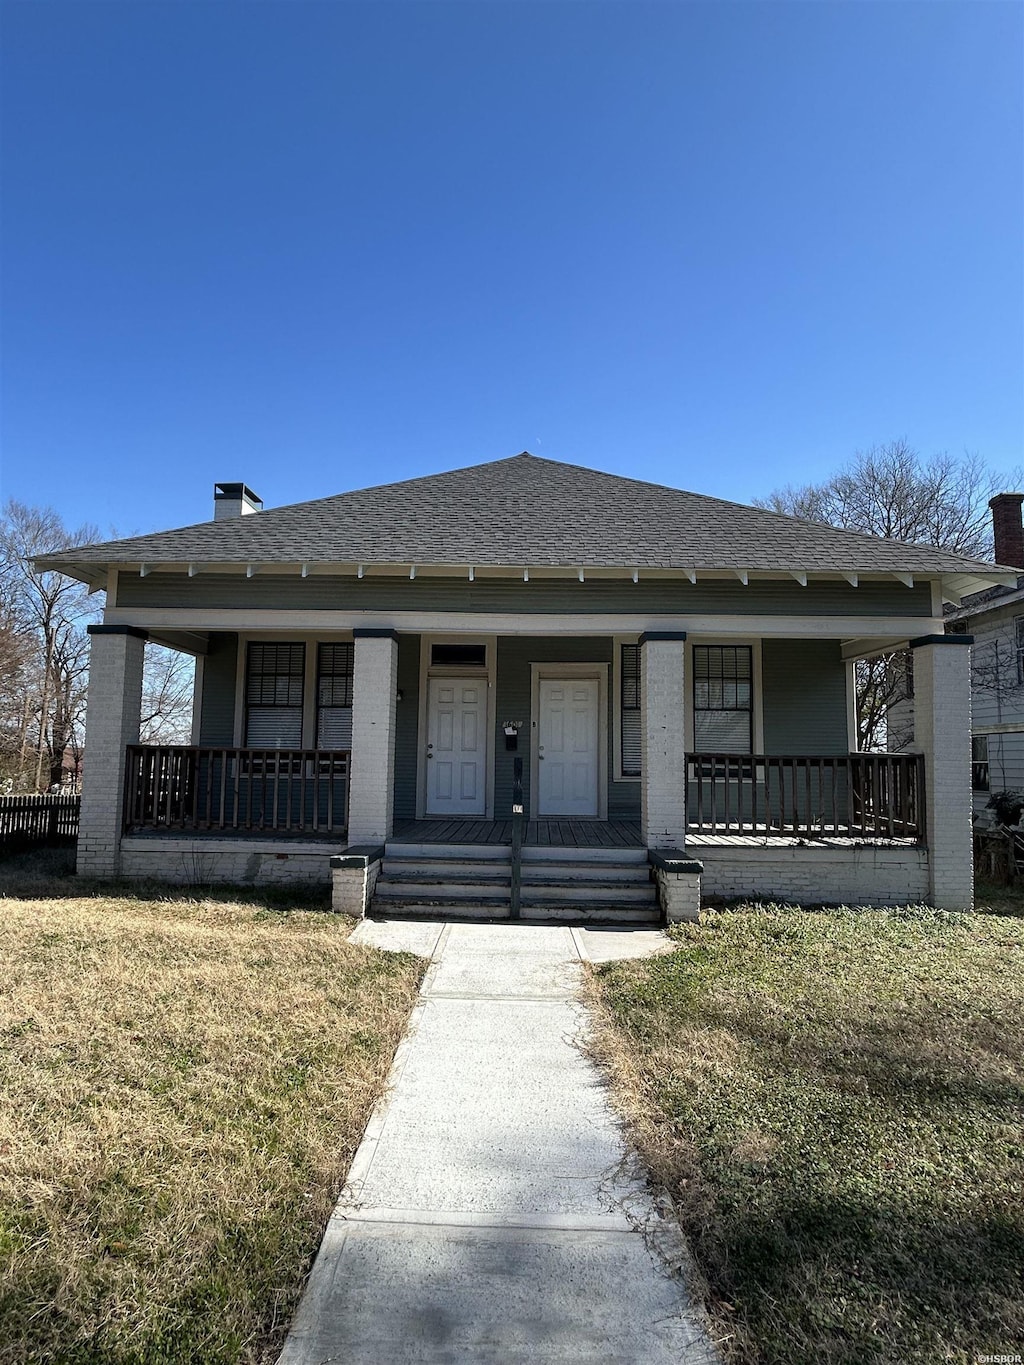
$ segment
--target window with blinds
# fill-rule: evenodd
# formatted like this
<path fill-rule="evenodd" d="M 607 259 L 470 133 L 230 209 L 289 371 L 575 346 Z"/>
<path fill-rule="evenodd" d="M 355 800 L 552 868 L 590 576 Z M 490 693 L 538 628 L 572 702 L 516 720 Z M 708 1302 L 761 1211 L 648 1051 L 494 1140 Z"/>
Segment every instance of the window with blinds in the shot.
<path fill-rule="evenodd" d="M 641 721 L 640 648 L 637 644 L 621 645 L 620 670 L 621 694 L 620 699 L 620 755 L 621 773 L 623 777 L 637 777 L 641 775 Z"/>
<path fill-rule="evenodd" d="M 753 748 L 752 661 L 752 646 L 693 646 L 694 698 L 694 751 L 698 753 L 751 753 Z"/>
<path fill-rule="evenodd" d="M 317 748 L 328 750 L 350 750 L 352 738 L 352 711 L 354 656 L 354 645 L 350 643 L 320 645 L 318 651 L 317 682 Z"/>
<path fill-rule="evenodd" d="M 251 642 L 248 647 L 246 681 L 246 745 L 250 748 L 301 748 L 305 655 L 305 646 L 301 643 L 261 643 Z"/>

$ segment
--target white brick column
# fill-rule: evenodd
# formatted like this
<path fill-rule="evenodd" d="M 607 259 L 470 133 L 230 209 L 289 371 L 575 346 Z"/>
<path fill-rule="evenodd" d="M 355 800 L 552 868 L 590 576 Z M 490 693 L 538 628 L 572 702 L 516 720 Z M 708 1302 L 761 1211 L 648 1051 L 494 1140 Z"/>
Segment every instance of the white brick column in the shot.
<path fill-rule="evenodd" d="M 354 661 L 351 772 L 349 790 L 348 840 L 350 844 L 369 844 L 383 841 L 390 836 L 393 826 L 398 650 L 396 633 L 391 630 L 358 630 L 354 631 Z"/>
<path fill-rule="evenodd" d="M 972 828 L 970 647 L 974 637 L 962 635 L 937 635 L 912 640 L 914 672 L 914 749 L 925 756 L 926 833 L 928 854 L 930 903 L 940 909 L 964 909 L 973 906 L 973 851 Z"/>
<path fill-rule="evenodd" d="M 128 626 L 96 625 L 87 627 L 91 640 L 80 825 L 77 849 L 77 873 L 99 877 L 115 877 L 119 872 L 123 812 L 126 747 L 139 741 L 145 632 Z"/>
<path fill-rule="evenodd" d="M 685 632 L 648 632 L 640 637 L 642 720 L 642 837 L 648 848 L 684 848 L 686 817 L 685 693 Z"/>

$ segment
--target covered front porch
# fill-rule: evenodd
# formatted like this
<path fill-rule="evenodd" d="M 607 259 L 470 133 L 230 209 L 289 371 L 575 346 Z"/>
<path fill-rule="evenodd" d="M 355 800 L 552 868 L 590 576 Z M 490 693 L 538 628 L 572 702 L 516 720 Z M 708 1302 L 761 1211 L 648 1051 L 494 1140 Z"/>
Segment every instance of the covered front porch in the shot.
<path fill-rule="evenodd" d="M 831 900 L 824 856 L 856 861 L 864 902 L 889 898 L 885 860 L 865 863 L 864 849 L 914 850 L 911 892 L 964 904 L 963 889 L 938 890 L 935 832 L 957 830 L 958 753 L 947 763 L 948 715 L 966 699 L 966 650 L 949 648 L 950 636 L 917 640 L 917 753 L 864 754 L 851 751 L 851 646 L 833 637 L 729 637 L 665 630 L 496 635 L 355 628 L 347 638 L 234 633 L 209 636 L 198 683 L 193 745 L 138 745 L 136 686 L 146 634 L 139 628 L 111 625 L 94 630 L 90 775 L 83 808 L 82 870 L 120 871 L 122 845 L 133 850 L 126 872 L 170 839 L 179 862 L 188 840 L 212 867 L 219 849 L 238 848 L 232 867 L 256 866 L 242 856 L 246 845 L 283 864 L 296 855 L 401 845 L 511 845 L 515 804 L 522 804 L 524 846 L 557 850 L 645 850 L 721 864 L 731 848 L 744 868 L 770 866 L 769 850 L 782 847 L 819 859 L 822 877 L 796 880 L 794 889 Z M 775 866 L 768 891 L 786 892 L 784 871 Z M 730 748 L 701 748 L 708 739 L 728 739 Z"/>

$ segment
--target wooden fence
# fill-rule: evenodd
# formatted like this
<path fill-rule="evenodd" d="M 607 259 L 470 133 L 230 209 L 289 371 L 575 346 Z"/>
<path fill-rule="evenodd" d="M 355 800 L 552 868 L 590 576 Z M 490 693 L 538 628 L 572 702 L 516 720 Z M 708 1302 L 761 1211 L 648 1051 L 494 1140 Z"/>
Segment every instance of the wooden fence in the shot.
<path fill-rule="evenodd" d="M 78 837 L 80 800 L 78 795 L 56 794 L 30 795 L 0 795 L 0 852 L 74 842 Z"/>

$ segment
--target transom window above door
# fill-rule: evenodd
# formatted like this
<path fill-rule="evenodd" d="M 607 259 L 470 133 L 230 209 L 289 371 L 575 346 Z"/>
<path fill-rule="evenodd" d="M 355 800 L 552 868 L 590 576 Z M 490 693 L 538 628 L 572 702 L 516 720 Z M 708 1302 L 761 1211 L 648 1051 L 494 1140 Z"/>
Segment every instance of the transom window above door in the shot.
<path fill-rule="evenodd" d="M 486 643 L 441 643 L 432 643 L 430 661 L 432 667 L 486 667 Z"/>

